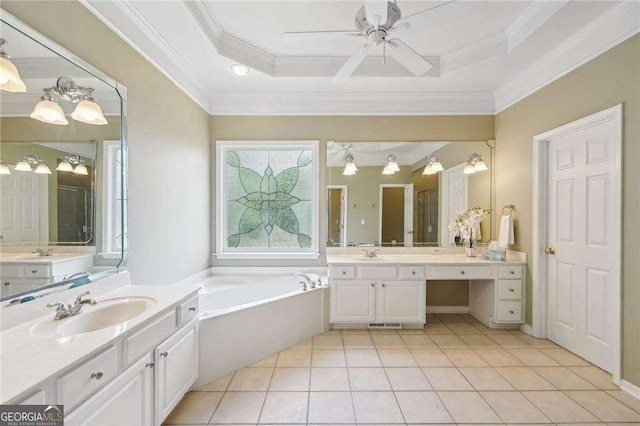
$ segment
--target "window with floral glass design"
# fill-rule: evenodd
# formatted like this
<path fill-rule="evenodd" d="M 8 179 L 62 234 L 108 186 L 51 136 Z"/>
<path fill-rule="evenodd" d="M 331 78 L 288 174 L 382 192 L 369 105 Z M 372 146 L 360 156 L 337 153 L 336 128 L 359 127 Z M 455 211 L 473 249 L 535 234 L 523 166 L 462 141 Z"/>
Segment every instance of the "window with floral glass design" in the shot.
<path fill-rule="evenodd" d="M 216 255 L 221 258 L 318 258 L 318 172 L 317 155 L 319 142 L 295 141 L 217 141 L 217 231 Z"/>

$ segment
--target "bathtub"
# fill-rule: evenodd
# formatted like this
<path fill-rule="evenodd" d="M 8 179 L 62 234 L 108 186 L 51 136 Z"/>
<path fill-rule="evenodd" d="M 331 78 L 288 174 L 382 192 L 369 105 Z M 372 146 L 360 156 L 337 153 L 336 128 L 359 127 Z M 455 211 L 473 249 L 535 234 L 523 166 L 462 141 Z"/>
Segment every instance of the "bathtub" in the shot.
<path fill-rule="evenodd" d="M 199 333 L 200 337 L 199 352 L 199 377 L 194 387 L 198 387 L 225 376 L 237 370 L 328 330 L 329 288 L 325 286 L 303 291 L 300 284 L 301 278 L 292 274 L 302 270 L 287 268 L 257 268 L 253 274 L 250 268 L 216 268 L 213 274 L 189 285 L 199 285 Z M 325 268 L 305 268 L 302 272 L 322 275 L 327 273 Z M 218 273 L 217 269 L 224 269 L 223 274 Z M 265 270 L 274 269 L 271 273 Z"/>

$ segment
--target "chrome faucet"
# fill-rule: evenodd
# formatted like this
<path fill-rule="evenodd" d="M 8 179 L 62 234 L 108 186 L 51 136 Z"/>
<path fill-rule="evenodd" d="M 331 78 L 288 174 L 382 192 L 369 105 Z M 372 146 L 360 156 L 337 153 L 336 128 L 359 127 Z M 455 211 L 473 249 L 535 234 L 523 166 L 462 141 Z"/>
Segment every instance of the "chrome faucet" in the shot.
<path fill-rule="evenodd" d="M 94 307 L 97 303 L 94 299 L 81 299 L 85 296 L 89 295 L 91 293 L 88 291 L 79 295 L 76 299 L 73 305 L 69 303 L 66 307 L 65 304 L 61 302 L 51 303 L 47 304 L 47 307 L 56 307 L 55 315 L 54 320 L 59 320 L 79 314 L 86 303 Z"/>
<path fill-rule="evenodd" d="M 377 253 L 379 252 L 379 249 L 376 249 L 369 251 L 368 250 L 363 248 L 364 249 L 360 249 L 364 252 L 364 257 L 370 258 L 374 258 L 377 257 Z"/>
<path fill-rule="evenodd" d="M 310 278 L 307 274 L 299 272 L 294 274 L 295 276 L 299 276 L 305 279 L 310 288 L 312 288 L 312 289 L 316 287 L 316 285 L 320 286 L 320 282 L 321 281 Z"/>
<path fill-rule="evenodd" d="M 36 247 L 32 253 L 38 253 L 40 257 L 51 256 L 53 255 L 53 249 L 44 250 L 38 247 L 37 249 Z"/>

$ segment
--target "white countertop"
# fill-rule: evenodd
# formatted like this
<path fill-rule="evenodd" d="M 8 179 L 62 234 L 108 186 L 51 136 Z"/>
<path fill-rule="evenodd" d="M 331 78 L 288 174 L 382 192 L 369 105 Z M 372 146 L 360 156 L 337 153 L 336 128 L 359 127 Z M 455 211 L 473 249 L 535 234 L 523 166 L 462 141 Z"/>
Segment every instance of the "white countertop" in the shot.
<path fill-rule="evenodd" d="M 401 264 L 424 264 L 428 265 L 449 264 L 470 264 L 474 265 L 481 264 L 493 265 L 510 264 L 524 264 L 527 262 L 518 256 L 507 256 L 507 261 L 505 262 L 483 260 L 480 255 L 473 257 L 468 257 L 464 254 L 387 254 L 381 253 L 376 257 L 372 258 L 368 258 L 361 254 L 337 254 L 327 255 L 327 262 L 329 265 L 334 264 L 357 264 L 378 265 Z"/>
<path fill-rule="evenodd" d="M 42 264 L 52 264 L 56 263 L 87 258 L 93 258 L 93 254 L 81 253 L 55 253 L 51 256 L 39 256 L 38 254 L 20 253 L 2 253 L 0 256 L 0 263 L 5 264 L 31 264 L 35 263 Z"/>
<path fill-rule="evenodd" d="M 183 286 L 165 286 L 127 285 L 99 295 L 95 297 L 99 308 L 101 300 L 132 297 L 153 297 L 156 303 L 138 316 L 120 325 L 70 337 L 34 337 L 30 331 L 37 324 L 44 320 L 53 320 L 54 311 L 47 311 L 47 315 L 21 324 L 0 333 L 0 403 L 5 403 L 63 370 L 74 363 L 109 345 L 116 338 L 131 331 L 132 329 L 181 301 L 197 293 L 198 288 Z M 87 312 L 92 308 L 88 305 L 83 312 Z"/>

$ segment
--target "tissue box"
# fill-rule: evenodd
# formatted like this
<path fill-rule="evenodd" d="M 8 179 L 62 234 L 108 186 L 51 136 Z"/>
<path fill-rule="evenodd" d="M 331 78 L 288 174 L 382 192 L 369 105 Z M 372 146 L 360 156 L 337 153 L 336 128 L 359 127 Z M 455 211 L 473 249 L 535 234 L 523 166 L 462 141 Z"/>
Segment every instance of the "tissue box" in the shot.
<path fill-rule="evenodd" d="M 506 249 L 497 249 L 493 250 L 489 249 L 484 249 L 482 252 L 482 260 L 497 261 L 506 262 Z"/>

